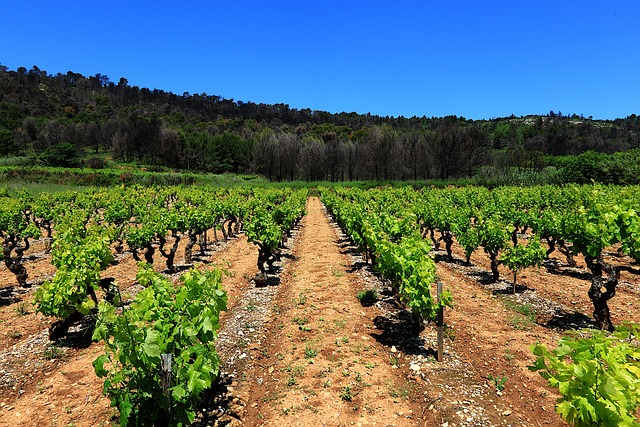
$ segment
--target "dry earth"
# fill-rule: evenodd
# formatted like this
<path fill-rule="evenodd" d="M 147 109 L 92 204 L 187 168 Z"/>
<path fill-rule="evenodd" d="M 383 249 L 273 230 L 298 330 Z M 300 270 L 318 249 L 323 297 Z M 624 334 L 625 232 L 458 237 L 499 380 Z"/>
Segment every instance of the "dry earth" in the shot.
<path fill-rule="evenodd" d="M 527 369 L 533 360 L 529 347 L 538 341 L 553 345 L 565 330 L 590 323 L 591 305 L 586 294 L 590 282 L 583 263 L 573 270 L 565 266 L 562 258 L 552 258 L 548 268 L 531 268 L 519 275 L 517 295 L 506 294 L 511 282 L 487 285 L 488 259 L 481 251 L 472 256 L 472 266 L 464 266 L 458 246 L 453 263 L 444 259 L 442 251 L 434 252 L 438 261 L 438 276 L 454 297 L 454 307 L 446 311 L 445 361 L 435 362 L 435 327 L 429 324 L 420 335 L 414 334 L 411 316 L 398 304 L 387 283 L 370 270 L 335 224 L 326 215 L 317 197 L 308 199 L 308 213 L 287 244 L 283 260 L 265 287 L 255 287 L 257 249 L 243 237 L 216 244 L 195 262 L 203 266 L 224 266 L 231 274 L 223 280 L 230 297 L 229 310 L 223 317 L 218 346 L 223 362 L 219 384 L 204 397 L 195 425 L 298 426 L 564 426 L 553 409 L 556 396 L 540 377 Z M 12 275 L 2 266 L 0 270 L 0 426 L 85 426 L 112 425 L 115 411 L 101 394 L 101 381 L 94 375 L 91 363 L 103 350 L 86 338 L 86 325 L 80 325 L 62 341 L 49 342 L 46 333 L 50 320 L 34 313 L 31 303 L 34 289 L 54 273 L 49 257 L 35 244 L 28 263 L 30 288 L 18 289 Z M 610 302 L 614 321 L 638 320 L 638 276 L 623 272 L 617 296 Z M 115 277 L 123 292 L 136 293 L 135 264 L 128 253 L 108 269 L 104 277 Z M 380 298 L 373 306 L 363 307 L 356 297 L 358 291 L 376 288 Z M 517 304 L 527 304 L 535 309 L 536 322 L 512 309 Z M 163 261 L 158 255 L 154 266 L 163 271 Z M 504 383 L 504 390 L 498 390 L 497 383 Z"/>

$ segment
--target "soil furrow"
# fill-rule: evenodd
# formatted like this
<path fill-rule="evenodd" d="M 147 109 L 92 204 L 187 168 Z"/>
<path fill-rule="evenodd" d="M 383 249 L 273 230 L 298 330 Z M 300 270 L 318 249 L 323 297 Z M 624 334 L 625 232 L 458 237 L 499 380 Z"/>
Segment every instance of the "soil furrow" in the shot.
<path fill-rule="evenodd" d="M 385 332 L 375 327 L 374 320 L 380 313 L 376 307 L 362 307 L 355 295 L 362 288 L 346 254 L 341 253 L 335 228 L 330 224 L 317 197 L 308 200 L 308 215 L 303 219 L 299 238 L 294 249 L 294 258 L 281 277 L 280 289 L 267 326 L 266 337 L 254 368 L 246 374 L 237 391 L 239 397 L 246 402 L 245 410 L 235 423 L 239 425 L 292 426 L 339 426 L 346 425 L 399 426 L 424 425 L 422 407 L 427 399 L 416 382 L 408 376 L 409 371 L 397 349 L 388 347 L 379 341 Z"/>

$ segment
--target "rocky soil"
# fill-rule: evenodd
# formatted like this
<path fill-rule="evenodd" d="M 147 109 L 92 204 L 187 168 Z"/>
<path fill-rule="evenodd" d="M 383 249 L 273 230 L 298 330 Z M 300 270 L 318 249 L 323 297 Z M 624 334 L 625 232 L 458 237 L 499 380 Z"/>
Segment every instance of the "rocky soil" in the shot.
<path fill-rule="evenodd" d="M 470 266 L 463 263 L 464 256 L 454 244 L 454 261 L 446 260 L 442 251 L 435 251 L 439 279 L 454 296 L 454 307 L 445 311 L 445 356 L 443 362 L 436 362 L 436 327 L 430 323 L 417 335 L 410 315 L 393 294 L 388 283 L 371 270 L 326 212 L 317 198 L 308 199 L 308 213 L 285 246 L 281 262 L 267 280 L 256 281 L 257 248 L 240 235 L 228 241 L 218 241 L 193 261 L 202 268 L 223 267 L 230 273 L 223 280 L 229 296 L 229 310 L 224 314 L 217 347 L 223 362 L 218 383 L 203 399 L 195 425 L 200 426 L 528 426 L 564 426 L 553 409 L 556 397 L 540 376 L 526 369 L 533 361 L 530 346 L 539 341 L 553 346 L 565 331 L 593 324 L 588 296 L 588 274 L 581 259 L 577 268 L 568 268 L 561 257 L 553 257 L 541 268 L 531 268 L 519 273 L 517 293 L 512 296 L 509 272 L 502 269 L 503 281 L 488 284 L 488 259 L 481 251 L 473 254 Z M 112 426 L 116 411 L 101 393 L 102 383 L 94 374 L 91 363 L 103 350 L 89 339 L 90 322 L 76 325 L 65 339 L 49 342 L 47 332 L 51 320 L 35 313 L 31 303 L 34 289 L 54 274 L 49 257 L 35 244 L 27 265 L 30 275 L 29 288 L 16 287 L 14 277 L 2 265 L 0 274 L 0 426 Z M 633 273 L 623 272 L 618 293 L 610 303 L 614 323 L 638 319 L 640 280 Z M 105 277 L 115 277 L 122 291 L 132 297 L 139 288 L 135 280 L 136 264 L 127 253 L 105 272 Z M 364 290 L 375 290 L 378 299 L 372 304 L 361 304 L 356 295 Z M 164 271 L 162 258 L 153 263 L 157 270 Z"/>

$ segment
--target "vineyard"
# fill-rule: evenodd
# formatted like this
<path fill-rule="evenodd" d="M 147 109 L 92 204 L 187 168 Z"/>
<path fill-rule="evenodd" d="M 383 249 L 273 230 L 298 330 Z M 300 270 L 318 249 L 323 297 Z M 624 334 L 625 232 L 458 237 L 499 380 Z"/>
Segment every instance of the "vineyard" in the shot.
<path fill-rule="evenodd" d="M 381 189 L 321 188 L 314 191 L 270 188 L 123 187 L 52 194 L 0 193 L 0 238 L 3 248 L 0 272 L 0 404 L 2 425 L 368 425 L 526 426 L 535 425 L 636 425 L 640 355 L 636 343 L 640 286 L 640 187 L 584 186 L 514 188 Z M 444 360 L 437 361 L 436 320 L 444 310 Z M 443 284 L 444 292 L 436 297 L 436 282 Z"/>

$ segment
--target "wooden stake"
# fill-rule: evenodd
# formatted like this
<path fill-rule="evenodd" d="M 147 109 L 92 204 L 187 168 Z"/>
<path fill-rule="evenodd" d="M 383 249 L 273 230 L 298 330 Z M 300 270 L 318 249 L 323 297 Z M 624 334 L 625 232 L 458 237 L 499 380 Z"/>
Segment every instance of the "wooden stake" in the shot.
<path fill-rule="evenodd" d="M 444 318 L 443 307 L 441 306 L 438 313 L 437 318 L 437 361 L 442 363 L 443 359 L 443 340 Z M 438 302 L 441 302 L 442 296 L 443 286 L 442 282 L 438 281 L 437 284 L 437 296 Z"/>
<path fill-rule="evenodd" d="M 172 358 L 172 354 L 161 354 L 161 370 L 162 388 L 165 395 L 168 396 L 170 394 L 169 390 L 171 382 L 171 372 Z"/>

